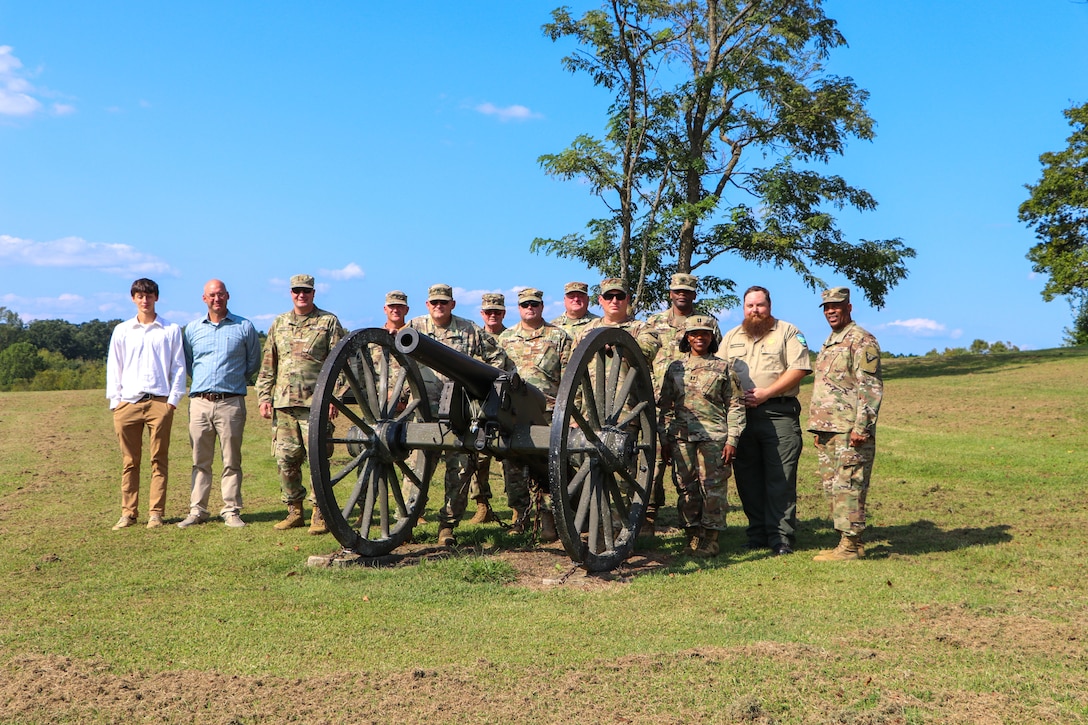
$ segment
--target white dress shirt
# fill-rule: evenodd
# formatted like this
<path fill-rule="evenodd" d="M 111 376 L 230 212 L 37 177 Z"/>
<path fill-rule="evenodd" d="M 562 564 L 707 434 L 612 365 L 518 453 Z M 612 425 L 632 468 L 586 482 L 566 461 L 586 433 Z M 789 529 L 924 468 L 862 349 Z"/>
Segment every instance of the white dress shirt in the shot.
<path fill-rule="evenodd" d="M 186 369 L 181 328 L 157 315 L 151 323 L 143 324 L 135 317 L 118 324 L 112 333 L 107 361 L 106 395 L 113 410 L 122 402 L 135 402 L 146 394 L 168 397 L 168 403 L 176 407 L 185 393 Z"/>

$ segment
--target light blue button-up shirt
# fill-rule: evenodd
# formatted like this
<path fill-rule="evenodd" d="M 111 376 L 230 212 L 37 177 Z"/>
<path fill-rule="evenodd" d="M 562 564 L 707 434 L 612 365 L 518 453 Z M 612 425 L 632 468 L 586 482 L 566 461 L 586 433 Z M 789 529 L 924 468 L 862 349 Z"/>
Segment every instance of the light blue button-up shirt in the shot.
<path fill-rule="evenodd" d="M 187 370 L 192 379 L 189 397 L 202 393 L 221 393 L 246 394 L 247 380 L 259 370 L 261 357 L 258 334 L 250 320 L 229 312 L 218 324 L 210 321 L 207 316 L 188 323 L 184 330 L 184 352 Z"/>

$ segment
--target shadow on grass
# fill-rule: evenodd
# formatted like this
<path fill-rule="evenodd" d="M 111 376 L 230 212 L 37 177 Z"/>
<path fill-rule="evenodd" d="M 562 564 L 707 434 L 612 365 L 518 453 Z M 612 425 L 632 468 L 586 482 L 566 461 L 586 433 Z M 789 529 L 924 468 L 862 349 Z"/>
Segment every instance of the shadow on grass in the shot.
<path fill-rule="evenodd" d="M 1088 348 L 1058 348 L 1039 351 L 988 354 L 966 354 L 962 355 L 891 359 L 884 360 L 884 380 L 905 379 L 913 379 L 986 373 L 1013 370 L 1045 361 L 1088 358 Z"/>
<path fill-rule="evenodd" d="M 1005 524 L 982 527 L 965 527 L 948 530 L 942 530 L 932 522 L 924 519 L 900 526 L 879 526 L 867 532 L 867 538 L 874 543 L 866 545 L 866 558 L 886 558 L 892 555 L 911 556 L 934 552 L 944 552 L 978 546 L 991 546 L 1011 541 L 1013 537 L 1009 532 L 1010 526 Z"/>

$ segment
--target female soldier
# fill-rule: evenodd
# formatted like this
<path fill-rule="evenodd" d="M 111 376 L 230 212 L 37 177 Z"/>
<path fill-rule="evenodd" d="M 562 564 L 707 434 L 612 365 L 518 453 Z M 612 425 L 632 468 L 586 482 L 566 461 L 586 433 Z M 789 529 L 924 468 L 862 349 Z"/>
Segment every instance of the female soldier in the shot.
<path fill-rule="evenodd" d="M 662 428 L 667 424 L 667 437 L 671 444 L 663 450 L 663 457 L 672 459 L 679 517 L 687 537 L 687 547 L 698 557 L 713 557 L 719 553 L 718 533 L 724 529 L 727 504 L 727 487 L 737 443 L 746 423 L 743 395 L 736 376 L 728 362 L 714 356 L 718 346 L 713 337 L 714 321 L 708 316 L 692 315 L 686 322 L 679 350 L 687 355 L 671 364 L 665 373 L 659 400 Z"/>

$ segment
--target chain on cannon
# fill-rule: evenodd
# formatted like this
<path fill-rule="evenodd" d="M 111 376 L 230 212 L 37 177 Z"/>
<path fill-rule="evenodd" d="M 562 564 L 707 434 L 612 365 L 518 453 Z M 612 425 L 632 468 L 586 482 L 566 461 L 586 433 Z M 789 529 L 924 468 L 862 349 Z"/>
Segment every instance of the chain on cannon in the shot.
<path fill-rule="evenodd" d="M 393 335 L 379 327 L 356 330 L 341 341 L 324 364 L 311 407 L 308 446 L 314 492 L 332 533 L 344 549 L 368 557 L 386 555 L 408 540 L 427 502 L 430 480 L 442 455 L 452 452 L 480 452 L 527 467 L 533 480 L 550 489 L 557 531 L 571 560 L 590 571 L 611 570 L 629 556 L 644 519 L 656 452 L 656 415 L 650 369 L 634 339 L 624 330 L 603 327 L 589 333 L 575 349 L 561 379 L 552 417 L 546 417 L 544 395 L 519 377 L 462 354 L 408 327 Z M 420 364 L 447 379 L 435 404 L 428 400 Z M 338 410 L 337 432 L 329 432 L 329 405 Z"/>

